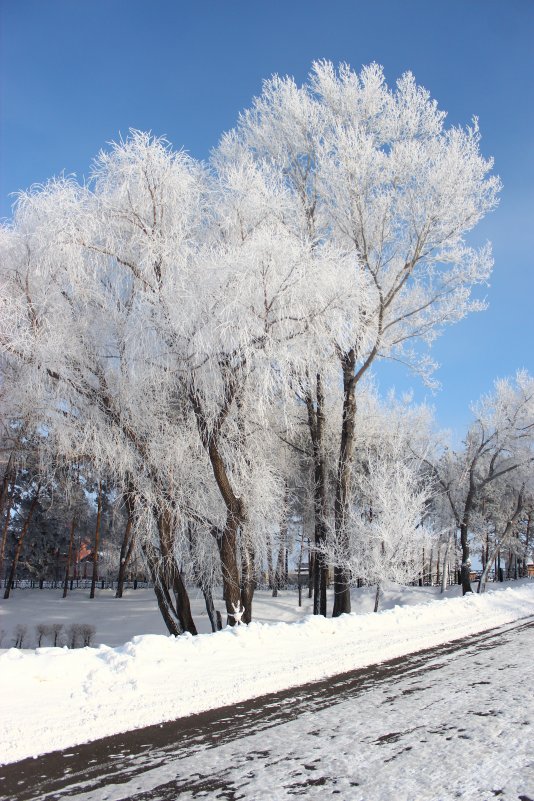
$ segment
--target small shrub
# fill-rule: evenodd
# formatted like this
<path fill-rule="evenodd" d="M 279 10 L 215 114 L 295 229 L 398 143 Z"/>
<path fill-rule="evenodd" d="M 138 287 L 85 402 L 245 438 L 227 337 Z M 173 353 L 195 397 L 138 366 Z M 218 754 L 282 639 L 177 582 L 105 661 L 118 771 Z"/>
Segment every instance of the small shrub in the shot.
<path fill-rule="evenodd" d="M 80 624 L 80 636 L 82 640 L 84 646 L 89 646 L 92 644 L 95 634 L 96 630 L 94 626 L 89 624 Z"/>
<path fill-rule="evenodd" d="M 60 644 L 60 636 L 63 630 L 63 624 L 59 623 L 55 623 L 50 626 L 50 634 L 52 641 L 53 646 L 56 647 Z"/>
<path fill-rule="evenodd" d="M 42 642 L 44 638 L 52 636 L 52 627 L 49 625 L 40 623 L 35 626 L 35 631 L 36 637 L 37 647 L 41 647 Z"/>
<path fill-rule="evenodd" d="M 79 647 L 82 641 L 82 628 L 81 624 L 77 623 L 72 623 L 69 627 L 67 631 L 67 643 L 69 647 L 73 649 Z"/>
<path fill-rule="evenodd" d="M 14 630 L 14 648 L 22 648 L 27 634 L 27 626 L 23 624 L 17 624 Z"/>
<path fill-rule="evenodd" d="M 67 633 L 69 648 L 77 648 L 91 645 L 95 635 L 95 626 L 88 624 L 74 623 L 69 626 Z"/>

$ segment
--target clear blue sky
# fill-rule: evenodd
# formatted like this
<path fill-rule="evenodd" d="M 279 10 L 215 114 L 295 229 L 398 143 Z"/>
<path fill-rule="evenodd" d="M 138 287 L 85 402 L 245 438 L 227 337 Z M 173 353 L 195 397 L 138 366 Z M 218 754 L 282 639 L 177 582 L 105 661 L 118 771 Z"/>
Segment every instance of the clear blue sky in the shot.
<path fill-rule="evenodd" d="M 238 114 L 261 89 L 261 80 L 276 72 L 304 80 L 312 60 L 320 58 L 349 62 L 355 69 L 374 60 L 384 65 L 389 83 L 409 68 L 448 113 L 450 123 L 468 123 L 474 114 L 480 118 L 483 154 L 493 156 L 504 186 L 500 207 L 476 230 L 475 241 L 493 240 L 496 272 L 486 294 L 491 308 L 447 330 L 434 348 L 442 391 L 433 397 L 401 369 L 378 370 L 382 390 L 393 381 L 400 390 L 413 385 L 416 399 L 426 398 L 435 405 L 440 424 L 460 431 L 469 419 L 468 404 L 490 388 L 494 378 L 525 367 L 534 373 L 534 268 L 534 0 L 284 0 L 0 0 L 0 155 L 0 217 L 11 216 L 12 193 L 63 171 L 83 176 L 100 148 L 132 127 L 166 135 L 175 147 L 183 147 L 196 157 L 205 158 L 223 131 L 233 125 Z"/>

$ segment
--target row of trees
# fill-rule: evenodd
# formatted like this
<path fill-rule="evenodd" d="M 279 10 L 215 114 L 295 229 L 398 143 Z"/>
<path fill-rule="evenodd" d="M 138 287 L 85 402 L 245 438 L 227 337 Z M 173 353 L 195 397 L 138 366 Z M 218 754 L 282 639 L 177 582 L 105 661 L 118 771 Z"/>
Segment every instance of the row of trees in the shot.
<path fill-rule="evenodd" d="M 215 620 L 211 587 L 220 579 L 230 621 L 244 608 L 243 621 L 251 620 L 255 578 L 276 531 L 285 530 L 296 514 L 305 520 L 314 542 L 314 612 L 326 615 L 327 569 L 334 566 L 334 615 L 350 611 L 350 583 L 358 578 L 380 582 L 386 575 L 408 579 L 424 538 L 460 528 L 462 545 L 462 583 L 469 590 L 469 536 L 482 507 L 500 509 L 499 492 L 531 459 L 532 379 L 522 374 L 483 401 L 462 455 L 447 452 L 434 443 L 427 411 L 396 402 L 380 403 L 369 380 L 371 367 L 382 358 L 401 360 L 430 383 L 433 365 L 426 348 L 445 326 L 484 306 L 470 292 L 489 277 L 492 263 L 489 245 L 478 250 L 468 246 L 465 236 L 496 203 L 500 180 L 491 175 L 492 162 L 480 156 L 478 127 L 445 128 L 445 115 L 408 73 L 391 90 L 376 64 L 357 72 L 320 61 L 303 87 L 288 78 L 273 78 L 204 165 L 139 131 L 99 155 L 87 185 L 63 177 L 19 195 L 12 222 L 1 229 L 2 299 L 0 338 L 3 349 L 2 404 L 11 438 L 38 440 L 40 476 L 89 464 L 95 476 L 115 490 L 154 582 L 159 605 L 170 632 L 194 631 L 185 578 L 202 587 L 211 619 Z M 504 434 L 499 415 L 505 401 L 517 410 Z M 524 510 L 529 487 L 526 477 L 518 510 L 512 529 Z"/>

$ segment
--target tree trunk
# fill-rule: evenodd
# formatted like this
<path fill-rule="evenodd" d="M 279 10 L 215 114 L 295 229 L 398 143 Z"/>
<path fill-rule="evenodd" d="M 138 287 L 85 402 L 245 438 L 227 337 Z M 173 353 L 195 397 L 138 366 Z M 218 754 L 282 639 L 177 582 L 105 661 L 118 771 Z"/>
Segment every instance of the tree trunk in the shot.
<path fill-rule="evenodd" d="M 161 615 L 170 634 L 176 636 L 182 634 L 184 630 L 179 621 L 165 582 L 165 577 L 161 566 L 158 562 L 153 546 L 148 543 L 142 543 L 141 547 L 146 559 L 150 575 L 154 586 L 154 590 Z"/>
<path fill-rule="evenodd" d="M 123 598 L 124 584 L 134 548 L 135 540 L 135 536 L 132 531 L 133 521 L 132 517 L 128 519 L 122 543 L 121 545 L 120 562 L 117 583 L 116 598 Z"/>
<path fill-rule="evenodd" d="M 462 590 L 463 595 L 472 591 L 470 580 L 470 572 L 471 568 L 470 559 L 470 550 L 468 540 L 468 530 L 466 522 L 462 522 L 460 526 L 460 539 L 462 551 L 462 559 L 460 575 Z"/>
<path fill-rule="evenodd" d="M 33 514 L 37 504 L 40 490 L 40 485 L 39 483 L 31 504 L 29 510 L 17 543 L 7 583 L 4 594 L 4 600 L 8 599 L 10 595 L 10 591 L 14 580 L 17 566 L 25 537 L 27 533 Z"/>
<path fill-rule="evenodd" d="M 327 535 L 326 522 L 326 466 L 322 455 L 316 460 L 315 469 L 315 487 L 314 491 L 315 513 L 315 529 L 314 536 L 316 550 L 314 556 L 314 595 L 313 614 L 327 616 L 327 594 L 328 568 L 325 551 Z"/>
<path fill-rule="evenodd" d="M 274 567 L 273 562 L 272 539 L 270 533 L 267 536 L 267 585 L 269 589 L 272 589 L 273 583 Z"/>
<path fill-rule="evenodd" d="M 182 631 L 186 631 L 193 635 L 198 633 L 192 616 L 189 597 L 173 552 L 173 535 L 174 515 L 166 505 L 156 518 L 161 552 L 163 562 L 162 569 L 163 582 L 167 590 L 172 589 L 175 597 L 174 609 Z"/>
<path fill-rule="evenodd" d="M 279 588 L 281 587 L 282 581 L 284 558 L 285 529 L 285 528 L 285 527 L 280 530 L 280 540 L 277 563 L 275 571 L 273 586 L 272 597 L 277 597 Z"/>
<path fill-rule="evenodd" d="M 2 517 L 3 511 L 7 496 L 8 497 L 10 481 L 12 477 L 13 469 L 12 471 L 13 459 L 13 451 L 9 457 L 4 474 L 2 482 L 2 486 L 0 492 L 0 518 Z"/>
<path fill-rule="evenodd" d="M 244 523 L 245 516 L 244 507 L 241 499 L 236 496 L 231 485 L 223 459 L 214 440 L 208 442 L 207 448 L 214 476 L 227 509 L 224 529 L 219 542 L 219 549 L 223 582 L 223 590 L 227 613 L 227 625 L 235 625 L 234 613 L 241 608 L 241 599 L 239 573 L 237 554 L 237 533 Z"/>
<path fill-rule="evenodd" d="M 528 512 L 527 521 L 525 541 L 525 547 L 523 560 L 524 570 L 524 577 L 528 577 L 528 566 L 527 562 L 529 554 L 530 539 L 532 516 L 532 512 Z"/>
<path fill-rule="evenodd" d="M 227 624 L 233 626 L 235 622 L 234 614 L 236 610 L 241 608 L 241 599 L 239 573 L 236 551 L 237 551 L 237 532 L 239 525 L 239 518 L 228 509 L 225 525 L 220 542 L 220 553 L 223 582 L 223 590 L 227 613 Z"/>
<path fill-rule="evenodd" d="M 197 561 L 195 553 L 194 541 L 194 528 L 192 522 L 189 522 L 187 528 L 192 568 L 197 586 L 201 589 L 204 598 L 206 610 L 210 623 L 213 632 L 220 630 L 222 626 L 220 613 L 215 609 L 213 598 L 212 588 L 210 584 L 198 569 Z M 212 533 L 217 541 L 217 531 L 213 529 Z"/>
<path fill-rule="evenodd" d="M 380 583 L 377 583 L 375 597 L 374 610 L 373 610 L 375 613 L 378 612 L 379 605 L 381 592 Z"/>
<path fill-rule="evenodd" d="M 214 477 L 226 508 L 226 517 L 224 529 L 218 542 L 223 582 L 223 590 L 229 625 L 235 625 L 235 610 L 240 609 L 241 599 L 237 551 L 237 533 L 245 521 L 245 506 L 243 500 L 235 495 L 222 455 L 219 450 L 218 441 L 220 432 L 230 408 L 238 393 L 238 382 L 234 373 L 226 377 L 226 396 L 217 421 L 210 427 L 207 422 L 200 397 L 192 392 L 191 399 L 197 422 L 200 438 L 209 457 Z"/>
<path fill-rule="evenodd" d="M 345 554 L 349 556 L 349 540 L 346 528 L 350 488 L 350 482 L 353 456 L 356 409 L 355 388 L 355 352 L 352 350 L 342 356 L 341 361 L 343 376 L 343 411 L 340 449 L 336 485 L 334 515 L 336 543 L 341 557 Z M 343 565 L 334 567 L 334 603 L 333 616 L 351 612 L 350 587 L 350 573 Z"/>
<path fill-rule="evenodd" d="M 255 557 L 254 552 L 247 536 L 247 532 L 242 529 L 242 545 L 241 562 L 242 566 L 241 575 L 241 604 L 244 611 L 241 621 L 246 624 L 251 623 L 252 617 L 252 604 L 255 587 Z"/>
<path fill-rule="evenodd" d="M 317 372 L 315 383 L 315 404 L 310 390 L 306 397 L 308 423 L 312 445 L 314 472 L 314 538 L 315 552 L 313 556 L 313 614 L 327 616 L 327 590 L 328 568 L 325 551 L 327 535 L 326 517 L 327 509 L 327 496 L 326 465 L 324 449 L 324 429 L 325 423 L 324 396 L 321 375 Z"/>
<path fill-rule="evenodd" d="M 304 529 L 302 529 L 301 534 L 300 547 L 299 551 L 299 555 L 297 567 L 297 576 L 298 598 L 298 608 L 302 607 L 302 581 L 301 576 L 303 556 L 304 544 Z"/>
<path fill-rule="evenodd" d="M 5 551 L 9 526 L 11 519 L 11 512 L 15 496 L 16 478 L 16 473 L 14 473 L 11 484 L 11 491 L 9 495 L 6 513 L 6 518 L 3 526 L 1 543 L 0 544 L 0 582 L 2 578 L 5 556 Z"/>
<path fill-rule="evenodd" d="M 127 521 L 121 545 L 119 569 L 117 583 L 116 598 L 122 598 L 123 594 L 123 587 L 128 566 L 133 552 L 134 540 L 133 528 L 134 516 L 134 500 L 129 491 L 125 497 L 125 502 L 127 510 Z"/>
<path fill-rule="evenodd" d="M 449 534 L 446 545 L 445 552 L 443 560 L 442 579 L 441 584 L 441 593 L 444 593 L 447 587 L 449 571 L 449 553 L 451 541 L 451 535 Z"/>
<path fill-rule="evenodd" d="M 90 594 L 89 598 L 94 600 L 96 583 L 98 579 L 98 553 L 100 538 L 101 512 L 102 512 L 102 480 L 99 483 L 97 509 L 97 516 L 95 530 L 95 535 L 93 557 L 93 567 Z"/>
<path fill-rule="evenodd" d="M 65 574 L 64 584 L 63 591 L 63 598 L 67 598 L 68 586 L 69 574 L 71 565 L 73 548 L 75 530 L 76 526 L 76 520 L 74 515 L 71 522 L 69 544 Z"/>
<path fill-rule="evenodd" d="M 218 615 L 214 605 L 213 596 L 211 587 L 201 586 L 206 608 L 206 609 L 212 630 L 212 632 L 216 632 L 222 628 L 220 612 Z"/>

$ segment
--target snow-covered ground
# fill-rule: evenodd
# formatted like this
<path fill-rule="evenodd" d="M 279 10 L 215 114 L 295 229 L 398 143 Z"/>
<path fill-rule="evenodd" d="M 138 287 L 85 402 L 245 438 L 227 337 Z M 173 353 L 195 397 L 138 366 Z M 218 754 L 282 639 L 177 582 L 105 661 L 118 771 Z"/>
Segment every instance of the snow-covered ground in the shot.
<path fill-rule="evenodd" d="M 157 617 L 149 624 L 142 616 L 143 598 L 119 600 L 101 598 L 94 602 L 72 598 L 70 604 L 35 590 L 18 594 L 1 606 L 2 622 L 12 616 L 11 624 L 30 614 L 33 622 L 52 622 L 51 608 L 60 602 L 64 621 L 91 622 L 114 643 L 119 630 L 126 640 L 132 631 L 143 631 L 124 645 L 77 649 L 44 647 L 29 651 L 11 648 L 0 655 L 0 704 L 3 725 L 0 731 L 0 762 L 4 763 L 242 700 L 406 654 L 534 614 L 534 582 L 524 581 L 483 595 L 430 600 L 431 591 L 390 590 L 384 612 L 355 614 L 334 620 L 309 616 L 296 622 L 254 623 L 212 634 L 175 637 L 164 636 Z M 266 594 L 255 605 L 256 616 L 261 620 L 262 604 L 272 620 L 274 607 L 279 619 L 293 620 L 303 612 L 295 609 L 295 594 L 276 599 L 276 607 Z M 357 608 L 370 608 L 372 592 L 360 592 L 355 599 Z M 410 605 L 394 605 L 395 592 L 399 602 L 425 598 L 426 602 Z"/>
<path fill-rule="evenodd" d="M 64 625 L 62 636 L 67 640 L 67 629 L 72 623 L 91 624 L 96 630 L 93 644 L 120 645 L 140 634 L 168 634 L 152 589 L 126 590 L 122 599 L 116 599 L 112 590 L 96 590 L 96 598 L 90 601 L 88 589 L 74 590 L 63 600 L 61 590 L 20 589 L 14 591 L 8 601 L 0 601 L 0 648 L 7 648 L 14 644 L 16 624 L 26 625 L 27 629 L 23 647 L 30 648 L 37 646 L 35 625 L 59 623 Z M 256 622 L 295 622 L 312 613 L 313 603 L 303 591 L 303 606 L 299 608 L 296 590 L 282 590 L 274 600 L 269 591 L 256 591 L 253 604 L 253 617 Z M 438 587 L 405 587 L 390 585 L 385 591 L 380 605 L 381 609 L 418 604 L 434 599 L 461 597 L 461 587 L 451 586 L 443 596 Z M 197 589 L 191 589 L 192 611 L 199 633 L 209 633 L 211 629 L 202 594 Z M 352 590 L 352 608 L 354 613 L 360 614 L 373 611 L 375 587 Z M 489 585 L 489 589 L 520 586 L 521 582 L 509 582 L 505 584 Z M 219 592 L 215 598 L 215 604 L 225 618 L 223 601 Z M 333 608 L 333 593 L 328 592 L 328 610 Z"/>
<path fill-rule="evenodd" d="M 288 801 L 296 796 L 311 800 L 336 797 L 348 801 L 530 801 L 534 796 L 531 730 L 534 723 L 534 696 L 531 690 L 531 664 L 529 658 L 534 641 L 534 628 L 493 630 L 490 636 L 474 637 L 472 643 L 452 653 L 434 653 L 428 661 L 409 660 L 412 666 L 405 675 L 386 674 L 373 682 L 362 680 L 362 688 L 344 692 L 342 683 L 338 702 L 310 704 L 298 714 L 264 726 L 240 721 L 238 730 L 207 744 L 198 736 L 190 746 L 125 756 L 117 775 L 109 768 L 97 778 L 80 776 L 79 769 L 63 797 L 78 801 L 138 801 L 149 799 L 242 799 L 246 801 Z M 114 767 L 121 762 L 119 753 L 115 753 Z"/>

